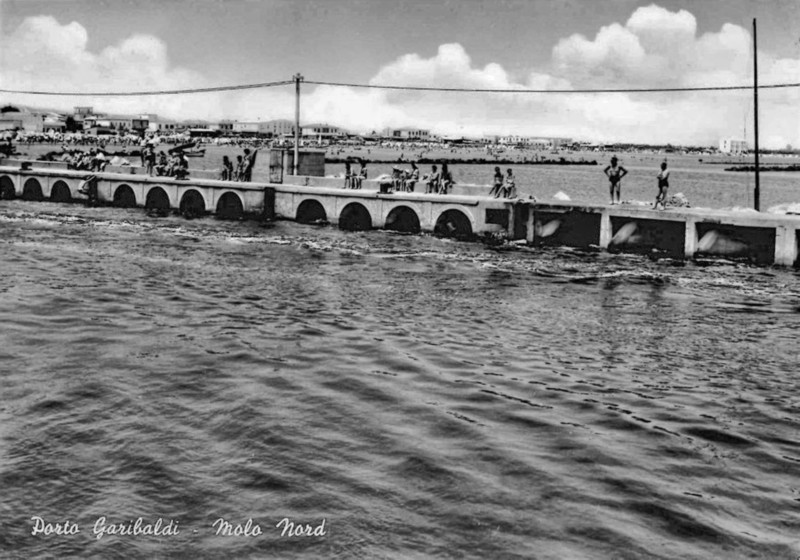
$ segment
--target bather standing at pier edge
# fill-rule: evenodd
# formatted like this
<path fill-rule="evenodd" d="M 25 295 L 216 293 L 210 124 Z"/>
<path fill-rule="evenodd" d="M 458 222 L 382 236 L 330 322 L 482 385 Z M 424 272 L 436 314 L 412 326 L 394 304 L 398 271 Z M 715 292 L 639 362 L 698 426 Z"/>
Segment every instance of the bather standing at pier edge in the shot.
<path fill-rule="evenodd" d="M 629 173 L 625 168 L 618 164 L 618 160 L 616 156 L 611 156 L 610 165 L 605 168 L 604 172 L 607 176 L 610 182 L 610 189 L 611 205 L 617 204 L 621 204 L 621 196 L 620 192 L 621 186 L 621 179 Z"/>

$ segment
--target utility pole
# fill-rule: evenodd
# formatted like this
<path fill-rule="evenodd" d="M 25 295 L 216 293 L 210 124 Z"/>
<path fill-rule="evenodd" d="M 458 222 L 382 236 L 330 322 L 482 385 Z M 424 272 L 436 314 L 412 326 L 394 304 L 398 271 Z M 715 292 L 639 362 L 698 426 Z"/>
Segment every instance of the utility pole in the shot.
<path fill-rule="evenodd" d="M 300 84 L 303 80 L 303 76 L 299 73 L 294 75 L 294 79 L 296 88 L 295 126 L 294 143 L 293 174 L 294 176 L 298 175 L 299 167 L 299 153 L 300 131 Z"/>
<path fill-rule="evenodd" d="M 755 178 L 754 201 L 754 207 L 756 211 L 760 211 L 760 180 L 759 157 L 759 139 L 758 116 L 758 78 L 757 55 L 757 33 L 756 20 L 754 17 L 753 22 L 753 41 L 754 75 L 754 115 L 755 155 Z"/>

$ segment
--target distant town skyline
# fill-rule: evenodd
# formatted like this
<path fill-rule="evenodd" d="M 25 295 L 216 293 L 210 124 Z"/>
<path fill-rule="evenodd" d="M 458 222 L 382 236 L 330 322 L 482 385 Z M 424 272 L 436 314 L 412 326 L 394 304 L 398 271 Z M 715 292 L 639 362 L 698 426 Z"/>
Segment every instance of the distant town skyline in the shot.
<path fill-rule="evenodd" d="M 564 1 L 524 0 L 466 1 L 371 0 L 167 1 L 134 0 L 119 2 L 0 0 L 0 88 L 13 90 L 106 91 L 165 90 L 287 80 L 297 71 L 314 81 L 501 89 L 556 89 L 682 87 L 752 84 L 752 17 L 759 18 L 759 83 L 800 82 L 800 5 L 795 1 L 727 0 L 642 2 L 634 0 Z M 592 141 L 696 145 L 715 145 L 721 137 L 740 137 L 752 142 L 752 93 L 732 92 L 573 94 L 478 94 L 375 90 L 303 85 L 302 122 L 327 122 L 359 133 L 391 127 L 416 127 L 447 135 L 511 135 L 569 137 Z M 0 92 L 0 102 L 65 110 L 87 104 L 107 113 L 155 113 L 171 119 L 258 120 L 294 118 L 294 90 L 288 87 L 176 96 L 110 98 L 33 96 Z M 800 89 L 762 90 L 760 97 L 761 145 L 773 149 L 800 144 Z"/>

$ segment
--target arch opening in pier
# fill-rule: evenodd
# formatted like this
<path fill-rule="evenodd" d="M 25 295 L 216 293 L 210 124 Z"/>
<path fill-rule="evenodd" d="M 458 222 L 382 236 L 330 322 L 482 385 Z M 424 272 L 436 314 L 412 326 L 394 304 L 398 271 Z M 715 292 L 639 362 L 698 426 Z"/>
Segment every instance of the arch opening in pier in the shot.
<path fill-rule="evenodd" d="M 60 180 L 55 182 L 51 190 L 50 196 L 50 200 L 54 202 L 71 202 L 72 198 L 70 189 L 66 182 Z"/>
<path fill-rule="evenodd" d="M 197 190 L 193 189 L 189 190 L 182 196 L 179 208 L 182 215 L 189 219 L 195 218 L 203 216 L 206 210 L 205 200 Z"/>
<path fill-rule="evenodd" d="M 392 209 L 388 214 L 385 225 L 385 229 L 395 231 L 406 233 L 419 233 L 421 230 L 420 221 L 415 211 L 406 206 L 399 206 Z"/>
<path fill-rule="evenodd" d="M 598 246 L 600 242 L 601 215 L 589 212 L 583 212 L 578 210 L 558 211 L 541 211 L 537 209 L 534 216 L 534 228 L 535 234 L 534 243 L 543 246 L 563 246 L 587 249 L 593 246 Z"/>
<path fill-rule="evenodd" d="M 239 196 L 232 192 L 225 192 L 220 198 L 217 204 L 216 211 L 217 218 L 231 220 L 236 220 L 241 219 L 244 215 L 244 209 L 243 204 Z"/>
<path fill-rule="evenodd" d="M 29 178 L 25 183 L 23 188 L 23 192 L 22 199 L 28 201 L 42 201 L 44 198 L 42 190 L 41 185 L 37 179 L 33 178 Z"/>
<path fill-rule="evenodd" d="M 434 233 L 439 236 L 461 239 L 469 238 L 473 235 L 473 231 L 471 223 L 468 217 L 464 212 L 455 209 L 445 210 L 438 218 L 434 229 Z"/>
<path fill-rule="evenodd" d="M 113 200 L 114 206 L 121 208 L 131 208 L 137 206 L 135 195 L 133 190 L 128 184 L 122 184 L 115 190 Z"/>
<path fill-rule="evenodd" d="M 149 212 L 164 215 L 168 213 L 170 208 L 170 202 L 167 193 L 160 187 L 154 187 L 148 191 L 146 198 L 145 207 Z"/>
<path fill-rule="evenodd" d="M 318 200 L 309 199 L 301 202 L 297 209 L 296 216 L 296 221 L 305 224 L 322 224 L 327 223 L 327 215 L 323 206 Z"/>
<path fill-rule="evenodd" d="M 339 218 L 339 227 L 344 230 L 351 231 L 362 231 L 372 229 L 372 219 L 366 207 L 359 203 L 354 202 L 345 206 L 342 211 Z"/>
<path fill-rule="evenodd" d="M 613 236 L 607 249 L 612 252 L 616 251 L 654 255 L 661 255 L 676 258 L 682 257 L 684 253 L 685 237 L 685 223 L 681 221 L 638 219 L 613 216 L 610 218 Z"/>
<path fill-rule="evenodd" d="M 699 222 L 697 228 L 698 240 L 696 258 L 723 256 L 730 259 L 743 260 L 760 264 L 771 264 L 774 258 L 776 233 L 774 228 L 753 227 Z"/>
<path fill-rule="evenodd" d="M 5 176 L 0 177 L 0 200 L 9 200 L 14 199 L 16 195 L 14 183 L 9 177 Z"/>

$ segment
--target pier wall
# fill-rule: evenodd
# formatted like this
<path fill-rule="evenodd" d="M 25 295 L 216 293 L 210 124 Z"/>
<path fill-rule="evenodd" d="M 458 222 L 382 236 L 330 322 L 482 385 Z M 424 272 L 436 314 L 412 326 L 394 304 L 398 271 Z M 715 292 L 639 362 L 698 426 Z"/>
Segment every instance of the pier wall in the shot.
<path fill-rule="evenodd" d="M 500 234 L 512 240 L 525 240 L 532 246 L 565 246 L 614 252 L 631 252 L 678 258 L 724 257 L 782 266 L 797 266 L 800 241 L 800 216 L 685 208 L 656 211 L 648 207 L 591 205 L 570 202 L 544 203 L 527 200 L 494 199 L 486 196 L 489 187 L 467 185 L 465 191 L 442 195 L 403 192 L 381 193 L 377 181 L 365 181 L 362 190 L 344 189 L 343 179 L 286 176 L 283 183 L 240 183 L 193 177 L 187 180 L 127 173 L 96 173 L 98 201 L 123 207 L 139 207 L 197 215 L 213 213 L 221 217 L 237 219 L 249 214 L 309 223 L 331 223 L 350 230 L 388 229 L 406 232 L 428 232 L 457 237 L 468 237 L 475 234 Z M 0 165 L 0 199 L 17 198 L 66 202 L 85 198 L 77 192 L 88 173 L 68 170 L 54 164 L 23 170 L 17 165 L 4 165 Z"/>

